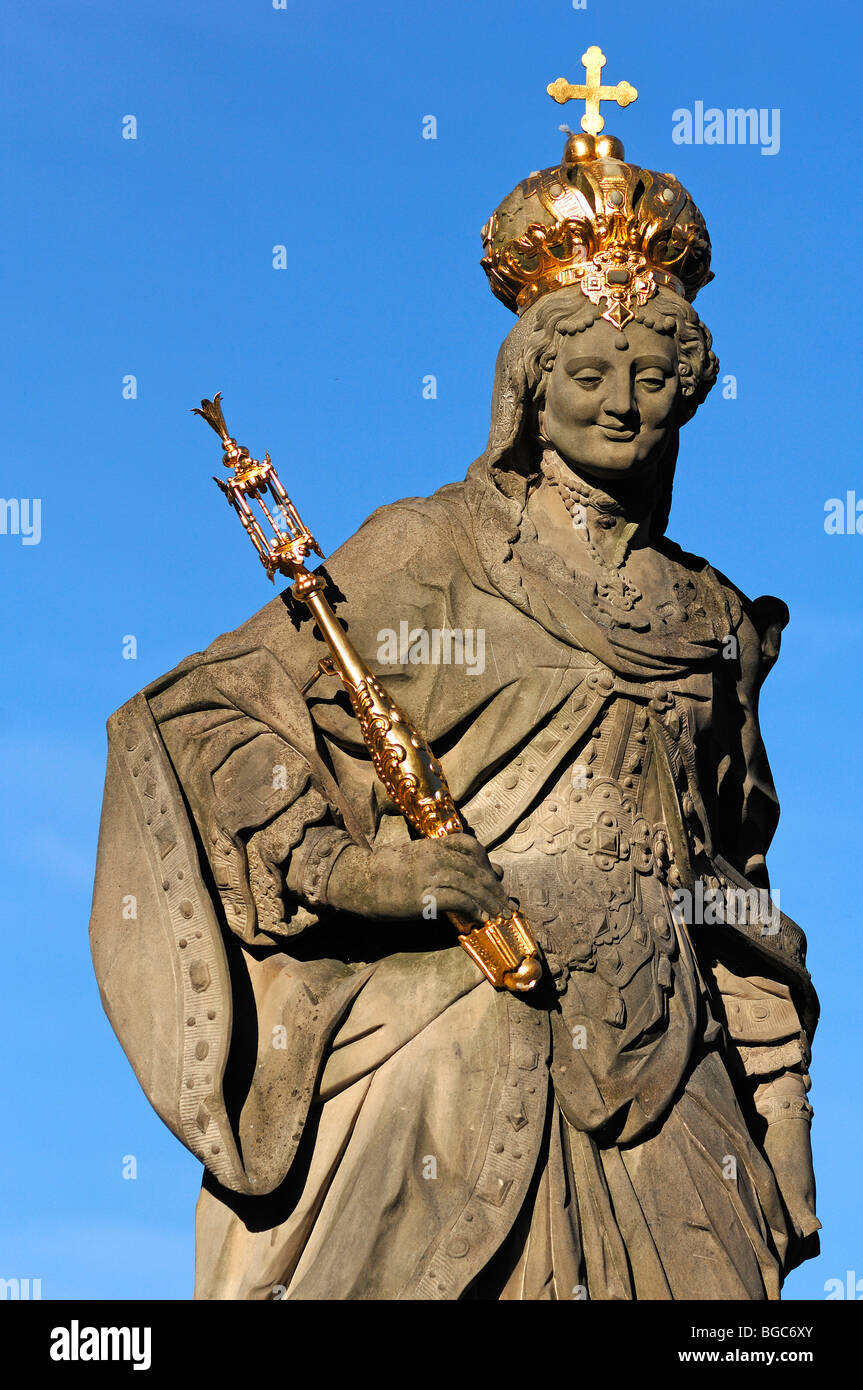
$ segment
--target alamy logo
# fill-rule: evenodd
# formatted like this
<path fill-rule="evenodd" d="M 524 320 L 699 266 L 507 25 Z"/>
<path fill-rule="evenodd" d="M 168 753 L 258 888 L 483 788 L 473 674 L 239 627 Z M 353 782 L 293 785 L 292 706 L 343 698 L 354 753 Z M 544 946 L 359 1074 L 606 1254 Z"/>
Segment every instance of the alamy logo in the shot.
<path fill-rule="evenodd" d="M 772 895 L 768 890 L 705 886 L 704 880 L 698 879 L 694 885 L 694 892 L 682 887 L 674 890 L 672 912 L 678 922 L 686 925 L 759 924 L 763 935 L 777 935 L 781 922 L 778 888 Z"/>
<path fill-rule="evenodd" d="M 832 1278 L 827 1280 L 824 1285 L 826 1300 L 848 1300 L 859 1301 L 863 1300 L 863 1279 L 858 1279 L 855 1271 L 848 1270 L 844 1281 L 838 1278 Z"/>
<path fill-rule="evenodd" d="M 41 1278 L 0 1278 L 0 1300 L 42 1300 Z"/>
<path fill-rule="evenodd" d="M 69 1327 L 55 1327 L 51 1333 L 50 1358 L 57 1361 L 132 1361 L 134 1370 L 148 1370 L 151 1365 L 151 1328 L 146 1328 L 80 1326 L 78 1319 L 73 1319 Z"/>
<path fill-rule="evenodd" d="M 6 499 L 0 498 L 0 534 L 21 536 L 22 545 L 39 545 L 41 538 L 41 498 L 14 498 Z"/>
<path fill-rule="evenodd" d="M 845 493 L 845 498 L 829 498 L 824 505 L 825 516 L 824 529 L 827 534 L 863 534 L 863 497 L 858 500 L 856 492 L 850 490 Z"/>
<path fill-rule="evenodd" d="M 696 101 L 692 111 L 687 108 L 677 108 L 672 115 L 672 141 L 678 145 L 724 144 L 731 145 L 760 145 L 762 155 L 776 155 L 780 148 L 780 109 L 754 108 L 705 108 L 703 101 Z"/>
<path fill-rule="evenodd" d="M 377 635 L 378 646 L 377 659 L 380 664 L 428 664 L 463 665 L 468 675 L 483 674 L 485 667 L 485 629 L 434 628 L 429 630 L 422 628 L 410 629 L 408 621 L 401 621 L 398 632 L 391 628 L 381 629 Z"/>

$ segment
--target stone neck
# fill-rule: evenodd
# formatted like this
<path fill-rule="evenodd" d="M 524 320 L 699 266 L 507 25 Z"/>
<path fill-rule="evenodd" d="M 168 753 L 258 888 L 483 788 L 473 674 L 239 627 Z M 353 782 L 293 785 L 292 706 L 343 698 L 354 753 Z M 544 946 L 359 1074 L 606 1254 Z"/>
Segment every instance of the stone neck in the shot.
<path fill-rule="evenodd" d="M 558 493 L 576 526 L 582 526 L 603 562 L 617 568 L 622 565 L 633 543 L 639 535 L 646 537 L 655 500 L 656 480 L 654 471 L 635 480 L 628 479 L 602 487 L 564 462 L 555 449 L 545 448 L 540 466 L 544 481 Z"/>

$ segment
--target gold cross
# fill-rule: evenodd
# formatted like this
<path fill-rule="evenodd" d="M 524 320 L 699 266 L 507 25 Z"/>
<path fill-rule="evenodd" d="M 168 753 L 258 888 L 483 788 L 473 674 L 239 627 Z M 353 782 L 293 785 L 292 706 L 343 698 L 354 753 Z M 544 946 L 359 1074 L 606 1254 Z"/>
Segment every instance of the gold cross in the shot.
<path fill-rule="evenodd" d="M 575 85 L 560 77 L 547 86 L 547 93 L 561 105 L 571 99 L 585 100 L 586 110 L 581 120 L 581 127 L 585 133 L 596 136 L 604 129 L 605 121 L 600 112 L 601 101 L 615 100 L 620 107 L 625 107 L 637 99 L 637 90 L 624 80 L 613 87 L 602 85 L 600 81 L 601 70 L 606 64 L 606 57 L 598 46 L 592 45 L 582 56 L 582 63 L 586 70 L 587 84 Z"/>

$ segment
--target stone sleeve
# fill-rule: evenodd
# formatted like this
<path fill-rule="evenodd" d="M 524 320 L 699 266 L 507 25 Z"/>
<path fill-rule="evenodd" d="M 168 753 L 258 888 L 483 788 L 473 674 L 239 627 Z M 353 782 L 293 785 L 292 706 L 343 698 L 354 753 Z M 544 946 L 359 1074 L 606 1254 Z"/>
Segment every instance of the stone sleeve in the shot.
<path fill-rule="evenodd" d="M 346 831 L 334 825 L 320 824 L 326 818 L 328 808 L 322 796 L 312 789 L 267 826 L 251 837 L 246 847 L 250 888 L 255 907 L 258 931 L 278 935 L 294 935 L 318 920 L 314 908 L 326 902 L 326 888 L 333 865 L 343 849 L 356 843 Z"/>
<path fill-rule="evenodd" d="M 324 902 L 329 873 L 342 848 L 357 841 L 345 830 L 319 782 L 311 761 L 272 729 L 237 708 L 188 708 L 161 723 L 160 731 L 193 811 L 228 928 L 248 944 L 267 945 L 273 936 L 294 936 L 318 920 L 314 908 Z"/>
<path fill-rule="evenodd" d="M 811 1085 L 808 1071 L 810 1048 L 788 985 L 764 977 L 737 975 L 724 963 L 716 962 L 713 972 L 725 1015 L 726 1032 L 738 1072 L 748 1078 L 756 1107 L 768 1125 L 781 1120 L 800 1117 L 811 1121 L 813 1110 L 806 1097 Z"/>

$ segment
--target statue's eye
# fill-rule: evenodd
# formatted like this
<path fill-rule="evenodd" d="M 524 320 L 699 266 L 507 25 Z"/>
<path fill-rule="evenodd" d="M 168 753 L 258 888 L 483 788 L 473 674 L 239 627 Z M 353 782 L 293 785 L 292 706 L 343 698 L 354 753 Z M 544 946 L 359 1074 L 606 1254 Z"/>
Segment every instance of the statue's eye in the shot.
<path fill-rule="evenodd" d="M 602 383 L 602 376 L 594 370 L 583 369 L 573 374 L 572 379 L 580 386 L 589 390 L 594 390 Z"/>
<path fill-rule="evenodd" d="M 664 374 L 656 370 L 652 370 L 646 372 L 640 373 L 637 378 L 637 385 L 649 391 L 658 391 L 663 389 L 666 383 L 666 378 Z"/>

